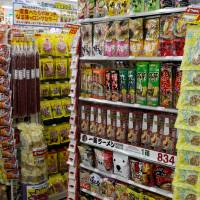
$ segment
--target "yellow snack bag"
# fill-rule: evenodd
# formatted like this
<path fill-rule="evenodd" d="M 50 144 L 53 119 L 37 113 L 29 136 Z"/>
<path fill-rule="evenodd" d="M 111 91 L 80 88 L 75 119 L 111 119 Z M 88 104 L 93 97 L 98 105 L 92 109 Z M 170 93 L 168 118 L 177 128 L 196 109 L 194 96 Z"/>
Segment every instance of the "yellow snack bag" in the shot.
<path fill-rule="evenodd" d="M 53 117 L 56 118 L 60 118 L 64 116 L 64 112 L 62 108 L 62 104 L 61 100 L 52 100 L 51 103 L 51 105 L 53 113 Z"/>
<path fill-rule="evenodd" d="M 46 84 L 41 84 L 40 87 L 40 97 L 43 98 L 51 96 L 50 95 L 50 90 L 49 83 L 44 83 Z"/>
<path fill-rule="evenodd" d="M 58 158 L 59 170 L 60 172 L 67 171 L 67 166 L 68 154 L 67 156 L 68 152 L 67 149 L 63 148 L 64 149 L 60 149 L 58 153 Z"/>
<path fill-rule="evenodd" d="M 188 168 L 196 170 L 198 170 L 199 172 L 200 168 L 200 148 L 199 151 L 196 151 L 196 148 L 195 151 L 191 148 L 190 150 L 179 150 L 178 155 L 178 163 L 179 161 L 180 165 L 182 165 Z"/>
<path fill-rule="evenodd" d="M 181 94 L 178 101 L 177 108 L 177 109 L 181 110 L 179 109 L 185 109 L 189 110 L 200 111 L 200 90 L 182 90 Z"/>
<path fill-rule="evenodd" d="M 48 174 L 51 174 L 58 173 L 58 162 L 57 153 L 52 151 L 53 152 L 48 152 Z"/>
<path fill-rule="evenodd" d="M 184 110 L 180 110 L 176 121 L 175 126 L 176 128 L 188 130 L 195 131 L 200 131 L 200 112 L 198 111 L 192 111 Z"/>
<path fill-rule="evenodd" d="M 129 14 L 130 10 L 130 0 L 118 0 L 117 8 L 120 8 L 116 10 L 118 10 L 118 15 L 122 15 L 123 16 Z"/>
<path fill-rule="evenodd" d="M 191 71 L 185 70 L 187 71 L 183 71 L 182 81 L 181 86 L 182 90 L 200 90 L 200 70 L 189 70 Z"/>
<path fill-rule="evenodd" d="M 197 190 L 188 188 L 183 186 L 184 185 L 178 184 L 180 185 L 176 185 L 174 189 L 174 193 L 173 198 L 175 200 L 200 200 L 200 196 L 198 191 Z"/>
<path fill-rule="evenodd" d="M 41 34 L 40 40 L 39 44 L 40 42 L 40 51 L 41 55 L 53 55 L 53 35 L 51 34 Z"/>
<path fill-rule="evenodd" d="M 69 98 L 65 98 L 67 99 L 62 99 L 62 103 L 63 115 L 66 117 L 70 116 L 70 112 L 69 108 L 71 103 L 71 99 Z"/>
<path fill-rule="evenodd" d="M 44 120 L 52 119 L 53 117 L 51 106 L 50 101 L 41 101 L 40 105 L 41 104 L 40 114 L 41 112 L 41 119 Z"/>
<path fill-rule="evenodd" d="M 50 58 L 45 58 L 41 59 L 41 68 L 40 66 L 42 74 L 42 79 L 46 80 L 51 79 L 53 79 L 55 76 L 55 69 L 54 62 L 52 57 L 48 57 Z"/>
<path fill-rule="evenodd" d="M 51 126 L 48 126 L 47 129 L 47 139 L 48 145 L 56 145 L 60 144 L 60 139 L 58 126 L 55 124 Z"/>
<path fill-rule="evenodd" d="M 54 41 L 55 43 L 55 50 L 56 56 L 64 56 L 68 55 L 69 49 L 69 45 L 67 40 L 65 39 L 69 36 L 66 34 L 57 34 Z"/>
<path fill-rule="evenodd" d="M 68 96 L 70 92 L 70 84 L 67 80 L 66 82 L 60 84 L 61 92 L 61 96 L 64 97 Z"/>
<path fill-rule="evenodd" d="M 59 97 L 61 93 L 60 88 L 60 84 L 58 83 L 54 84 L 50 84 L 50 96 L 53 97 Z"/>
<path fill-rule="evenodd" d="M 60 124 L 59 127 L 60 143 L 65 143 L 69 141 L 69 137 L 70 125 L 69 123 L 63 123 L 65 124 Z"/>
<path fill-rule="evenodd" d="M 108 16 L 113 16 L 117 15 L 118 11 L 117 9 L 117 5 L 118 1 L 114 0 L 106 0 L 107 10 L 108 12 Z"/>
<path fill-rule="evenodd" d="M 137 192 L 130 188 L 127 189 L 128 196 L 128 200 L 136 199 L 137 200 L 142 200 L 142 193 Z"/>
<path fill-rule="evenodd" d="M 184 54 L 181 66 L 181 70 L 200 70 L 200 25 L 194 25 L 196 26 L 190 25 L 188 25 L 187 28 L 186 41 L 184 49 Z"/>
<path fill-rule="evenodd" d="M 64 58 L 57 58 L 56 60 L 55 58 L 56 73 L 55 72 L 56 76 L 56 79 L 63 79 L 67 78 L 67 72 L 68 74 L 67 69 L 68 71 L 67 66 L 68 64 L 66 59 Z"/>

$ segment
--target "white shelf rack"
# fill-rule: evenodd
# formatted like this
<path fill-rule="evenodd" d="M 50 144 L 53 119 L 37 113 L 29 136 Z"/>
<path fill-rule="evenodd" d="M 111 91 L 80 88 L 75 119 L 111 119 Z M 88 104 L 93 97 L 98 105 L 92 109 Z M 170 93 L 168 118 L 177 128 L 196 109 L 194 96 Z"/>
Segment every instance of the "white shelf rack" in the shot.
<path fill-rule="evenodd" d="M 164 196 L 170 198 L 172 198 L 172 193 L 168 191 L 160 189 L 160 188 L 146 186 L 135 182 L 126 178 L 121 177 L 114 174 L 104 172 L 101 170 L 94 168 L 86 166 L 82 164 L 80 164 L 80 167 L 102 175 L 119 181 L 123 182 L 128 184 L 145 190 L 148 191 Z M 104 197 L 103 199 L 105 199 Z M 102 197 L 101 198 L 102 200 Z"/>
<path fill-rule="evenodd" d="M 97 18 L 90 18 L 78 20 L 78 23 L 82 24 L 84 23 L 88 23 L 105 22 L 119 20 L 124 20 L 130 18 L 145 17 L 164 14 L 169 14 L 183 12 L 185 11 L 187 7 L 183 7 L 181 8 L 166 8 L 153 11 L 145 12 L 136 13 L 132 14 L 128 14 L 123 16 L 108 16 Z"/>
<path fill-rule="evenodd" d="M 49 196 L 49 200 L 61 200 L 66 198 L 67 196 L 67 191 L 64 191 L 64 192 L 56 194 Z"/>
<path fill-rule="evenodd" d="M 152 57 L 136 57 L 132 56 L 124 57 L 116 57 L 100 56 L 83 56 L 85 57 L 80 57 L 80 60 L 83 61 L 116 61 L 120 60 L 127 61 L 158 61 L 162 62 L 173 61 L 182 61 L 183 56 L 174 56 Z"/>
<path fill-rule="evenodd" d="M 83 133 L 81 133 L 80 142 L 84 144 L 112 151 L 127 155 L 127 156 L 138 159 L 143 160 L 161 165 L 162 165 L 174 168 L 175 166 L 176 160 L 176 156 L 169 154 L 156 151 L 143 148 L 134 146 L 133 145 L 125 144 L 117 142 L 110 140 L 105 139 L 93 136 Z"/>
<path fill-rule="evenodd" d="M 172 113 L 177 114 L 178 112 L 178 110 L 176 109 L 166 108 L 162 107 L 158 107 L 146 106 L 138 104 L 134 104 L 119 102 L 115 102 L 106 100 L 90 98 L 79 97 L 79 100 L 91 103 L 105 104 L 115 106 L 126 107 L 130 108 L 134 108 L 148 110 L 162 112 L 168 113 Z"/>

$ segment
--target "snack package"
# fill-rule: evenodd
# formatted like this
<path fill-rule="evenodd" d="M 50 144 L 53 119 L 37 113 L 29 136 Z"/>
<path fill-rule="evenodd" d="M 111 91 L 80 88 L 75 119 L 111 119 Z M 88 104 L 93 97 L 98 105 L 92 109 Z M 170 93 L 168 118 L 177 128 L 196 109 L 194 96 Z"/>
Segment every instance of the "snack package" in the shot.
<path fill-rule="evenodd" d="M 178 169 L 175 174 L 174 181 L 175 185 L 177 183 L 183 184 L 189 188 L 197 188 L 200 180 L 199 181 L 200 177 L 200 172 L 189 168 L 188 169 L 185 167 L 181 166 L 181 168 L 179 165 Z"/>
<path fill-rule="evenodd" d="M 128 196 L 128 200 L 132 200 L 133 199 L 138 200 L 142 199 L 141 193 L 140 193 L 136 191 L 135 191 L 134 187 L 132 190 L 132 188 L 128 188 L 127 190 Z"/>
<path fill-rule="evenodd" d="M 50 92 L 50 96 L 53 97 L 59 97 L 60 95 L 60 86 L 57 82 L 56 84 L 50 84 L 49 87 L 50 91 L 48 92 Z"/>
<path fill-rule="evenodd" d="M 160 63 L 150 63 L 149 65 L 148 82 L 147 100 L 147 105 L 152 106 L 158 106 L 159 100 L 159 94 L 160 78 Z"/>
<path fill-rule="evenodd" d="M 148 63 L 146 62 L 139 62 L 137 63 L 136 64 L 136 73 L 137 79 L 136 84 L 137 82 L 136 87 L 136 103 L 143 105 L 146 105 L 147 103 L 147 95 L 148 79 Z"/>
<path fill-rule="evenodd" d="M 41 107 L 40 114 L 41 112 L 41 117 L 43 121 L 46 120 L 52 119 L 53 117 L 53 115 L 51 107 L 50 101 L 41 101 L 40 103 Z"/>
<path fill-rule="evenodd" d="M 158 55 L 159 37 L 159 18 L 151 18 L 153 19 L 149 19 L 145 20 L 145 33 L 144 50 L 144 55 L 147 56 L 156 56 Z"/>
<path fill-rule="evenodd" d="M 143 161 L 142 174 L 142 184 L 150 186 L 153 186 L 154 184 L 154 178 L 153 173 L 154 165 L 152 163 L 144 162 Z"/>
<path fill-rule="evenodd" d="M 143 170 L 142 172 L 143 166 L 143 165 L 142 161 L 138 161 L 136 160 L 130 159 L 130 163 L 131 175 L 131 179 L 135 182 L 141 184 L 142 182 L 142 178 Z"/>
<path fill-rule="evenodd" d="M 88 1 L 87 2 L 87 10 L 86 14 L 87 18 L 93 18 L 95 13 L 95 9 L 96 11 L 95 6 L 95 0 L 90 0 Z"/>
<path fill-rule="evenodd" d="M 67 164 L 68 156 L 68 152 L 66 148 L 62 148 L 64 149 L 60 149 L 58 152 L 58 162 L 59 170 L 60 172 L 64 172 L 67 171 L 67 166 L 68 168 Z"/>
<path fill-rule="evenodd" d="M 104 99 L 105 97 L 105 73 L 106 73 L 105 69 L 93 69 L 93 87 L 92 89 L 93 93 L 93 97 L 96 98 Z"/>
<path fill-rule="evenodd" d="M 110 21 L 112 22 L 108 22 L 106 23 L 105 42 L 105 56 L 109 56 L 110 57 L 115 56 L 117 55 L 116 51 L 117 53 L 116 36 L 116 26 L 117 22 L 115 21 Z"/>
<path fill-rule="evenodd" d="M 60 58 L 55 59 L 56 70 L 55 75 L 56 79 L 63 79 L 67 78 L 67 74 L 68 70 L 67 67 L 68 69 L 66 58 Z"/>
<path fill-rule="evenodd" d="M 39 41 L 40 47 L 40 54 L 43 55 L 53 55 L 53 39 L 52 34 L 41 34 Z"/>
<path fill-rule="evenodd" d="M 51 96 L 50 95 L 50 88 L 49 83 L 44 83 L 46 84 L 41 84 L 40 87 L 40 97 L 43 98 Z"/>
<path fill-rule="evenodd" d="M 127 102 L 130 103 L 135 103 L 136 99 L 136 72 L 135 68 L 133 69 L 128 69 L 128 84 L 127 89 L 128 87 L 127 96 Z"/>
<path fill-rule="evenodd" d="M 178 130 L 180 131 L 179 133 L 179 137 L 177 145 L 177 149 L 190 149 L 191 147 L 194 148 L 199 148 L 200 144 L 200 134 L 197 132 L 190 131 L 186 130 Z"/>
<path fill-rule="evenodd" d="M 161 67 L 160 84 L 160 104 L 161 106 L 170 108 L 172 107 L 173 99 L 173 89 L 172 70 L 173 64 L 169 63 L 163 63 Z"/>
<path fill-rule="evenodd" d="M 127 101 L 128 85 L 128 69 L 124 68 L 125 69 L 119 69 L 119 81 L 120 95 L 120 99 L 121 101 L 126 103 Z"/>
<path fill-rule="evenodd" d="M 46 129 L 47 133 L 45 133 L 47 136 L 48 145 L 55 145 L 60 144 L 60 138 L 58 126 L 54 124 L 54 125 L 46 127 Z"/>
<path fill-rule="evenodd" d="M 127 114 L 128 113 L 124 112 L 117 111 L 116 116 L 117 120 L 116 118 L 116 141 L 118 142 L 125 143 L 127 139 L 127 134 L 126 136 L 127 130 Z"/>
<path fill-rule="evenodd" d="M 182 75 L 182 70 L 181 72 L 179 67 L 178 67 L 175 72 L 174 82 L 173 87 L 173 107 L 176 108 L 177 106 L 178 101 L 180 94 L 181 87 Z"/>
<path fill-rule="evenodd" d="M 96 166 L 99 170 L 101 170 L 105 172 L 112 172 L 113 168 L 113 162 L 112 157 L 113 159 L 113 153 L 109 151 L 105 150 L 101 150 L 95 149 L 94 152 L 95 150 Z"/>
<path fill-rule="evenodd" d="M 97 122 L 98 112 L 98 108 L 95 106 L 91 106 L 90 119 L 90 131 L 91 135 L 96 135 L 97 131 L 98 124 L 95 122 Z"/>
<path fill-rule="evenodd" d="M 111 80 L 112 96 L 112 101 L 119 101 L 120 97 L 119 90 L 120 92 L 119 77 L 119 71 L 115 70 L 112 70 L 111 73 Z"/>
<path fill-rule="evenodd" d="M 87 10 L 87 1 L 85 0 L 79 0 L 78 3 L 79 12 L 77 13 L 79 14 L 78 17 L 80 19 L 82 19 L 87 18 L 87 14 L 86 16 Z"/>
<path fill-rule="evenodd" d="M 142 128 L 141 141 L 141 145 L 146 148 L 148 148 L 150 144 L 150 136 L 147 124 L 148 117 L 147 113 L 144 113 L 143 115 Z"/>
<path fill-rule="evenodd" d="M 71 99 L 69 98 L 64 98 L 66 99 L 61 99 L 62 107 L 62 112 L 64 117 L 69 117 L 70 115 L 70 111 L 69 106 L 70 108 Z"/>
<path fill-rule="evenodd" d="M 128 199 L 126 198 L 128 198 L 127 187 L 125 184 L 121 183 L 116 183 L 115 187 L 116 195 L 116 200 Z"/>
<path fill-rule="evenodd" d="M 106 110 L 105 110 L 102 108 L 98 108 L 97 113 L 96 123 L 97 129 L 96 136 L 101 138 L 105 138 L 106 136 Z"/>
<path fill-rule="evenodd" d="M 80 187 L 81 189 L 85 189 L 90 191 L 91 187 L 90 182 L 90 172 L 88 170 L 80 169 L 79 175 Z"/>
<path fill-rule="evenodd" d="M 56 34 L 56 38 L 54 34 L 53 36 L 55 37 L 54 39 L 55 45 L 54 49 L 55 47 L 55 55 L 58 56 L 65 56 L 69 54 L 69 41 L 67 40 L 68 36 L 67 34 Z"/>
<path fill-rule="evenodd" d="M 144 12 L 144 1 L 138 0 L 131 0 L 131 10 L 130 8 L 131 13 L 135 13 Z"/>
<path fill-rule="evenodd" d="M 145 12 L 157 10 L 160 8 L 160 0 L 145 1 L 145 0 L 144 1 L 144 10 Z"/>
<path fill-rule="evenodd" d="M 181 70 L 199 70 L 200 64 L 200 54 L 199 50 L 200 40 L 199 38 L 200 34 L 200 28 L 199 26 L 195 27 L 192 25 L 188 25 L 187 28 L 186 40 L 184 50 L 184 54 L 183 59 L 181 65 Z"/>
<path fill-rule="evenodd" d="M 186 23 L 183 17 L 183 14 L 177 14 L 175 15 L 174 16 L 174 20 L 173 37 L 174 37 L 173 44 L 174 55 L 177 56 L 183 56 L 184 47 L 185 43 L 186 31 Z"/>
<path fill-rule="evenodd" d="M 172 184 L 174 173 L 173 169 L 168 167 L 157 165 L 156 165 L 154 170 L 155 184 L 157 186 L 162 189 L 170 191 L 172 191 Z"/>
<path fill-rule="evenodd" d="M 55 152 L 51 151 L 53 152 L 48 152 L 48 174 L 51 174 L 58 173 L 58 167 L 57 162 L 58 164 L 57 156 L 57 152 Z"/>
<path fill-rule="evenodd" d="M 195 0 L 175 0 L 175 6 L 178 7 L 186 7 L 190 5 L 190 4 L 194 4 L 198 2 Z"/>
<path fill-rule="evenodd" d="M 107 110 L 107 139 L 114 140 L 115 140 L 116 130 L 116 112 L 113 110 Z"/>
<path fill-rule="evenodd" d="M 200 118 L 200 112 L 196 111 L 182 110 L 179 113 L 179 114 L 177 118 L 175 126 L 176 128 L 188 130 L 195 131 L 199 130 L 200 122 L 199 124 Z"/>
<path fill-rule="evenodd" d="M 102 17 L 106 16 L 107 13 L 106 0 L 96 0 L 96 10 L 95 17 Z"/>
<path fill-rule="evenodd" d="M 69 138 L 70 124 L 68 123 L 62 123 L 64 124 L 60 124 L 58 127 L 60 136 L 60 143 L 62 144 L 68 142 Z"/>
<path fill-rule="evenodd" d="M 122 154 L 115 152 L 113 152 L 113 160 L 114 170 L 114 174 L 121 176 L 125 178 L 128 178 L 129 176 L 129 159 L 127 155 Z"/>
<path fill-rule="evenodd" d="M 60 84 L 60 89 L 61 97 L 64 97 L 69 95 L 70 91 L 70 84 L 67 80 L 66 82 Z"/>
<path fill-rule="evenodd" d="M 106 2 L 107 8 L 107 12 L 108 16 L 113 16 L 117 15 L 118 12 L 117 7 L 117 3 L 119 3 L 115 0 L 105 0 Z"/>
<path fill-rule="evenodd" d="M 122 57 L 126 57 L 129 56 L 129 22 L 128 20 L 124 20 L 122 21 L 116 21 L 116 43 L 117 47 L 116 52 L 116 56 Z"/>
<path fill-rule="evenodd" d="M 138 18 L 136 19 L 129 19 L 129 29 L 130 45 L 130 55 L 133 56 L 141 56 L 143 52 L 144 45 L 143 36 L 143 18 Z"/>
<path fill-rule="evenodd" d="M 80 156 L 80 160 L 81 162 L 84 166 L 93 167 L 94 165 L 94 152 L 92 148 L 88 146 L 84 145 L 80 145 L 82 146 L 78 146 Z"/>
<path fill-rule="evenodd" d="M 86 132 L 90 131 L 89 130 L 90 120 L 90 108 L 91 107 L 82 105 L 81 108 L 81 131 Z"/>
<path fill-rule="evenodd" d="M 101 191 L 100 194 L 104 197 L 111 199 L 109 200 L 114 200 L 115 196 L 115 184 L 114 180 L 107 178 L 103 178 L 100 186 Z"/>
<path fill-rule="evenodd" d="M 183 71 L 181 84 L 181 88 L 184 88 L 186 90 L 198 90 L 198 89 L 200 85 L 200 71 L 196 70 L 191 70 L 189 71 Z"/>
<path fill-rule="evenodd" d="M 94 29 L 93 44 L 93 56 L 104 56 L 104 48 L 105 34 L 106 24 L 104 23 L 96 23 L 98 24 L 94 24 Z M 105 0 L 101 0 L 103 1 Z"/>
<path fill-rule="evenodd" d="M 53 60 L 53 58 L 51 57 L 47 58 L 40 59 L 42 60 L 40 62 L 41 74 L 42 77 L 40 78 L 46 80 L 53 79 L 55 76 L 55 68 Z"/>
<path fill-rule="evenodd" d="M 53 100 L 51 101 L 50 102 L 51 106 L 53 115 L 53 118 L 60 118 L 64 116 L 64 111 L 62 107 L 62 102 L 59 100 Z"/>
<path fill-rule="evenodd" d="M 112 71 L 108 70 L 106 72 L 105 78 L 106 76 L 105 80 L 106 78 L 105 82 L 106 86 L 105 96 L 106 94 L 106 100 L 111 100 L 112 96 L 112 81 L 111 72 Z"/>
<path fill-rule="evenodd" d="M 173 16 L 167 15 L 166 16 L 162 16 L 160 19 L 160 41 L 159 39 L 160 47 L 160 56 L 173 56 L 173 38 L 173 36 L 174 20 Z"/>
<path fill-rule="evenodd" d="M 92 56 L 92 25 L 88 24 L 81 26 L 81 45 L 82 43 L 81 52 L 82 56 Z"/>
<path fill-rule="evenodd" d="M 173 7 L 175 6 L 175 1 L 173 0 L 160 0 L 160 8 L 164 8 Z"/>
<path fill-rule="evenodd" d="M 95 173 L 92 173 L 90 176 L 89 180 L 90 182 L 91 188 L 91 192 L 93 192 L 99 194 L 100 192 L 100 186 L 102 181 L 102 177 L 99 175 Z"/>

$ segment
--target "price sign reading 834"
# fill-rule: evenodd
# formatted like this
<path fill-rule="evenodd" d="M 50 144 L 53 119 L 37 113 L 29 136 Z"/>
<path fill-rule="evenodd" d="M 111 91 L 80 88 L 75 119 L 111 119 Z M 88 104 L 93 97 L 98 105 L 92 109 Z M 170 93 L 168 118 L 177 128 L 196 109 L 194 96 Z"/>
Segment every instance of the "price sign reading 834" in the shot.
<path fill-rule="evenodd" d="M 160 162 L 168 165 L 175 166 L 175 156 L 174 155 L 170 155 L 165 153 L 160 153 L 160 151 L 157 155 L 157 162 Z"/>

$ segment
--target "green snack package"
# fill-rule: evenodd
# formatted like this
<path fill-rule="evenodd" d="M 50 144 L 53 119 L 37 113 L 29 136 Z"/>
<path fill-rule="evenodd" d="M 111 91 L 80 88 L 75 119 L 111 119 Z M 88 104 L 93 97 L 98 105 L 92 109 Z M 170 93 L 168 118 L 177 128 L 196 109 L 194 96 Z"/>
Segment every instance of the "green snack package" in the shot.
<path fill-rule="evenodd" d="M 147 95 L 148 79 L 148 62 L 138 62 L 136 65 L 136 74 L 137 78 L 136 91 L 136 103 L 143 105 L 147 105 Z"/>
<path fill-rule="evenodd" d="M 160 9 L 160 0 L 144 0 L 144 10 L 145 12 L 152 11 Z"/>
<path fill-rule="evenodd" d="M 131 5 L 132 11 L 133 13 L 144 12 L 144 0 L 131 0 Z"/>
<path fill-rule="evenodd" d="M 135 68 L 133 69 L 129 69 L 128 72 L 128 89 L 127 100 L 128 102 L 133 104 L 134 102 L 135 104 L 136 96 L 136 72 Z"/>
<path fill-rule="evenodd" d="M 159 100 L 159 93 L 160 77 L 160 68 L 161 64 L 159 63 L 150 63 L 149 65 L 148 82 L 147 100 L 147 104 L 150 106 L 158 106 Z"/>
<path fill-rule="evenodd" d="M 127 101 L 128 84 L 128 69 L 127 69 L 123 68 L 125 69 L 120 69 L 119 72 L 119 78 L 120 76 L 119 81 L 120 95 L 120 99 L 121 101 L 126 103 Z"/>

